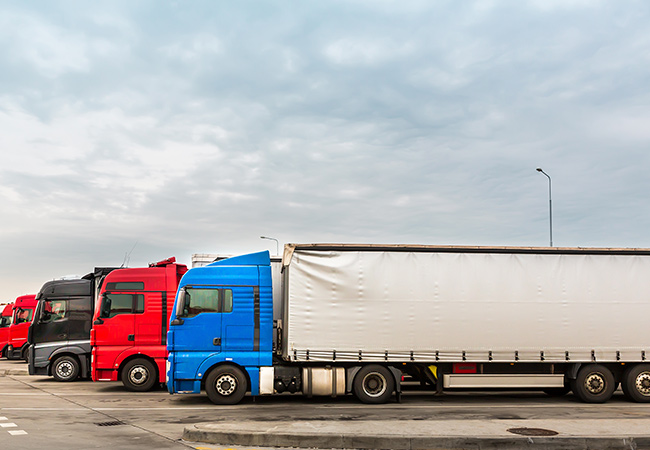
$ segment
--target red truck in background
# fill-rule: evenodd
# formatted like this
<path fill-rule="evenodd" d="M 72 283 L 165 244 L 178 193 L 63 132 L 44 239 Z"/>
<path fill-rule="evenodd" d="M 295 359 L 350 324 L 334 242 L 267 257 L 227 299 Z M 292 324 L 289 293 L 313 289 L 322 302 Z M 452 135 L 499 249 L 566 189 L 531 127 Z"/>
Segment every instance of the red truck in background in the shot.
<path fill-rule="evenodd" d="M 188 270 L 185 265 L 175 263 L 176 259 L 174 257 L 152 264 L 145 268 L 132 268 L 118 269 L 109 273 L 104 280 L 96 303 L 90 340 L 92 349 L 91 358 L 91 375 L 93 381 L 121 381 L 129 391 L 148 391 L 157 383 L 164 383 L 166 378 L 166 364 L 167 356 L 166 341 L 170 312 L 174 303 L 177 287 L 181 278 Z"/>
<path fill-rule="evenodd" d="M 0 357 L 6 356 L 5 355 L 6 348 L 8 344 L 9 332 L 9 328 L 12 322 L 13 308 L 14 304 L 12 303 L 0 307 Z"/>
<path fill-rule="evenodd" d="M 24 295 L 17 298 L 14 304 L 13 317 L 12 323 L 9 328 L 7 348 L 5 352 L 7 359 L 17 360 L 18 359 L 26 359 L 28 346 L 26 345 L 28 336 L 28 331 L 32 321 L 35 308 L 38 303 L 34 295 Z"/>

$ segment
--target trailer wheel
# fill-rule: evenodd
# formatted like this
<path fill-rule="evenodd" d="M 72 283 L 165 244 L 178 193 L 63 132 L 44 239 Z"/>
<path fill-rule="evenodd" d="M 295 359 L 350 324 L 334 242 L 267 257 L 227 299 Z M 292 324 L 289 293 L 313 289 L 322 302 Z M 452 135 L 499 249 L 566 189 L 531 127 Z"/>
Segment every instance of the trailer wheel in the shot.
<path fill-rule="evenodd" d="M 211 401 L 216 404 L 231 405 L 239 403 L 245 396 L 247 389 L 247 380 L 245 375 L 239 368 L 229 365 L 223 365 L 210 372 L 205 381 L 205 389 L 208 396 Z"/>
<path fill-rule="evenodd" d="M 78 377 L 80 369 L 79 361 L 74 357 L 65 355 L 60 357 L 55 360 L 52 366 L 52 375 L 56 381 L 65 382 L 74 381 Z"/>
<path fill-rule="evenodd" d="M 603 403 L 610 399 L 614 392 L 617 386 L 613 374 L 607 367 L 596 364 L 590 364 L 582 367 L 578 372 L 576 379 L 572 380 L 571 387 L 573 392 L 583 401 L 587 403 Z"/>
<path fill-rule="evenodd" d="M 353 387 L 354 393 L 361 402 L 368 404 L 379 404 L 386 403 L 392 395 L 394 390 L 394 382 L 393 377 L 389 369 L 380 365 L 369 365 L 361 368 L 354 378 Z"/>
<path fill-rule="evenodd" d="M 127 390 L 138 392 L 143 392 L 151 390 L 159 378 L 155 366 L 147 359 L 140 358 L 129 361 L 124 367 L 121 374 L 121 379 L 123 384 Z"/>
<path fill-rule="evenodd" d="M 650 364 L 638 364 L 627 369 L 623 376 L 622 383 L 622 388 L 625 395 L 628 399 L 635 402 L 644 403 L 650 402 Z"/>

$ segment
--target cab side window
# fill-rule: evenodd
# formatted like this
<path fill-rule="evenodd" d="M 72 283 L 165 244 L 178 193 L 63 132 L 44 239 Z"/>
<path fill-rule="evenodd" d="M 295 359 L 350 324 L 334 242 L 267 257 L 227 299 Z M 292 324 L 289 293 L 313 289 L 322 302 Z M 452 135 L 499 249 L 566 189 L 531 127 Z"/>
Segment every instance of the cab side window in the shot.
<path fill-rule="evenodd" d="M 29 322 L 32 320 L 33 310 L 29 309 L 17 308 L 15 314 L 15 323 L 17 324 L 22 323 Z"/>
<path fill-rule="evenodd" d="M 100 318 L 111 318 L 117 315 L 121 314 L 144 313 L 144 294 L 126 294 L 108 293 L 103 295 L 100 313 Z"/>
<path fill-rule="evenodd" d="M 40 323 L 48 323 L 56 321 L 62 320 L 68 317 L 68 308 L 67 301 L 57 300 L 51 300 L 43 302 L 43 312 L 40 319 Z"/>
<path fill-rule="evenodd" d="M 228 313 L 233 311 L 233 295 L 231 289 L 217 289 L 195 288 L 186 288 L 185 291 L 183 317 L 194 317 L 202 313 Z"/>

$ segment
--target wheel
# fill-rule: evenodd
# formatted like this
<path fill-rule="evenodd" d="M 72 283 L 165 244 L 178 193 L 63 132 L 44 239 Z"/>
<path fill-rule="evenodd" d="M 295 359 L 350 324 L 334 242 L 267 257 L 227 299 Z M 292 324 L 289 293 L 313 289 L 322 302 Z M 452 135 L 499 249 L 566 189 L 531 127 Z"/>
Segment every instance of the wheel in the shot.
<path fill-rule="evenodd" d="M 158 380 L 158 376 L 156 368 L 153 363 L 146 359 L 139 358 L 129 361 L 123 368 L 121 375 L 121 379 L 124 386 L 130 391 L 143 392 L 151 390 Z"/>
<path fill-rule="evenodd" d="M 380 365 L 369 365 L 361 368 L 354 378 L 353 387 L 354 393 L 361 402 L 368 404 L 379 404 L 386 403 L 392 395 L 394 390 L 394 381 L 393 376 L 388 368 Z"/>
<path fill-rule="evenodd" d="M 25 362 L 29 363 L 29 347 L 27 346 L 25 346 L 22 351 L 21 353 L 21 357 Z"/>
<path fill-rule="evenodd" d="M 80 365 L 78 361 L 75 357 L 66 355 L 60 357 L 55 360 L 52 366 L 52 374 L 55 380 L 65 382 L 74 381 L 78 377 L 80 369 Z"/>
<path fill-rule="evenodd" d="M 218 367 L 210 372 L 205 381 L 205 389 L 208 396 L 211 401 L 216 404 L 223 404 L 230 405 L 239 403 L 243 398 L 247 391 L 247 380 L 245 375 L 238 367 L 227 365 Z"/>
<path fill-rule="evenodd" d="M 607 367 L 596 364 L 589 364 L 582 367 L 578 372 L 576 379 L 571 382 L 572 391 L 583 401 L 587 403 L 603 403 L 610 399 L 616 388 L 616 384 L 615 379 L 612 373 Z"/>
<path fill-rule="evenodd" d="M 623 375 L 622 384 L 622 388 L 624 393 L 627 398 L 633 401 L 643 403 L 650 402 L 650 364 L 640 364 L 629 367 Z"/>

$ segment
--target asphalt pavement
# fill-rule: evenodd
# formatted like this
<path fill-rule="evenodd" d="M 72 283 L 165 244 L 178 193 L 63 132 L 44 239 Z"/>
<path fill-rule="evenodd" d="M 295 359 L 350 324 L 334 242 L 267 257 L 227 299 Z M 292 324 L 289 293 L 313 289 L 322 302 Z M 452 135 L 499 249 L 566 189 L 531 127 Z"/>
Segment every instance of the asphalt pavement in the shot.
<path fill-rule="evenodd" d="M 103 447 L 119 441 L 124 448 L 139 448 L 147 442 L 160 448 L 274 448 L 379 449 L 576 449 L 650 449 L 650 405 L 627 402 L 619 391 L 607 405 L 590 405 L 581 403 L 571 395 L 560 398 L 547 397 L 539 393 L 462 393 L 439 396 L 419 393 L 405 393 L 402 404 L 393 401 L 386 405 L 361 405 L 352 397 L 333 399 L 309 399 L 299 396 L 245 398 L 241 405 L 225 407 L 212 405 L 205 396 L 170 396 L 160 389 L 151 393 L 127 393 L 119 383 L 94 383 L 90 382 L 58 383 L 47 377 L 28 377 L 25 362 L 0 360 L 0 385 L 12 391 L 0 393 L 6 399 L 0 403 L 0 429 L 23 441 L 23 448 L 37 448 L 46 441 L 36 440 L 46 429 L 51 448 L 56 449 L 59 436 L 88 433 L 94 437 L 93 448 L 100 448 L 100 438 L 107 440 Z M 117 420 L 124 425 L 98 436 L 98 424 Z M 66 448 L 85 448 L 81 441 Z M 0 437 L 0 449 L 9 442 Z M 25 435 L 13 434 L 25 429 Z"/>
<path fill-rule="evenodd" d="M 28 370 L 28 366 L 26 362 L 22 360 L 7 360 L 5 357 L 0 360 L 0 376 L 14 375 L 16 376 L 29 375 Z"/>

